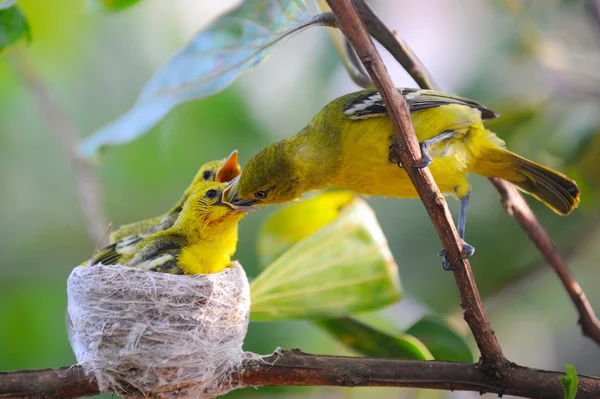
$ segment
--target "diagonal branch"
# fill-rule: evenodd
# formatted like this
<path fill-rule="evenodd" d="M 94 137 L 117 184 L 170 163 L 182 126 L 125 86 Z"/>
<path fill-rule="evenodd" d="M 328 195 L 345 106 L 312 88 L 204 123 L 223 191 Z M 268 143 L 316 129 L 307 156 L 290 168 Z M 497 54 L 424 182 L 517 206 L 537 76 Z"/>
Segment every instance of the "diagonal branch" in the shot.
<path fill-rule="evenodd" d="M 580 286 L 569 271 L 568 266 L 561 257 L 553 242 L 523 198 L 516 188 L 503 180 L 496 178 L 490 178 L 491 182 L 499 192 L 503 206 L 508 214 L 514 218 L 537 248 L 548 263 L 552 266 L 579 313 L 579 321 L 583 334 L 600 345 L 600 322 L 596 316 L 585 294 Z"/>
<path fill-rule="evenodd" d="M 445 250 L 456 269 L 453 274 L 460 292 L 464 317 L 470 328 L 481 353 L 481 366 L 487 370 L 493 370 L 501 376 L 506 371 L 508 364 L 485 313 L 469 262 L 465 259 L 461 259 L 462 245 L 445 199 L 436 184 L 428 168 L 419 169 L 408 167 L 405 169 L 417 191 L 434 224 Z M 409 111 L 404 98 L 394 85 L 376 49 L 351 0 L 328 0 L 328 4 L 338 19 L 340 28 L 354 48 L 358 56 L 384 100 L 395 130 L 395 136 L 400 148 L 399 155 L 403 165 L 412 165 L 421 159 L 419 144 L 413 129 Z"/>
<path fill-rule="evenodd" d="M 231 386 L 239 388 L 266 386 L 327 386 L 350 387 L 406 387 L 448 390 L 472 391 L 482 393 L 508 394 L 528 398 L 564 398 L 563 389 L 560 380 L 564 373 L 540 370 L 512 365 L 507 375 L 500 381 L 482 370 L 477 364 L 437 361 L 424 361 L 313 355 L 296 350 L 288 351 L 278 350 L 274 354 L 245 360 L 241 372 L 233 375 Z M 9 372 L 0 372 L 0 398 L 67 398 L 93 396 L 99 393 L 96 381 L 87 377 L 80 365 L 55 369 L 30 370 Z M 577 399 L 596 398 L 600 388 L 600 378 L 579 376 Z"/>

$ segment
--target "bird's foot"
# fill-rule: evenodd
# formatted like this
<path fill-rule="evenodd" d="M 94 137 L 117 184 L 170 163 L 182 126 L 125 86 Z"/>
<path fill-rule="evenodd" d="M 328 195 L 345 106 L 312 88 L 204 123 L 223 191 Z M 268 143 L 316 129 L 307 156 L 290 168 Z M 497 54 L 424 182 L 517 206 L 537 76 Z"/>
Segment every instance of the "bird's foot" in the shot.
<path fill-rule="evenodd" d="M 456 270 L 456 267 L 449 261 L 445 250 L 443 249 L 438 252 L 438 256 L 443 257 L 442 264 L 442 268 L 447 271 L 451 271 Z M 475 252 L 475 248 L 467 243 L 462 239 L 462 244 L 463 248 L 462 255 L 459 259 L 468 259 L 473 256 Z"/>
<path fill-rule="evenodd" d="M 424 141 L 419 143 L 422 155 L 421 161 L 413 163 L 413 166 L 418 169 L 427 167 L 432 164 L 432 159 L 428 151 L 428 147 L 430 146 L 430 142 Z M 399 150 L 395 143 L 389 147 L 390 153 L 388 162 L 397 164 L 400 168 L 404 168 L 403 164 L 401 163 L 399 154 L 398 153 Z"/>
<path fill-rule="evenodd" d="M 430 166 L 432 162 L 432 159 L 426 151 L 422 150 L 422 158 L 420 162 L 415 162 L 414 167 L 418 169 L 421 169 Z"/>
<path fill-rule="evenodd" d="M 392 143 L 389 147 L 389 154 L 388 161 L 393 164 L 397 164 L 400 168 L 404 168 L 403 167 L 400 161 L 399 148 L 399 146 L 397 145 L 394 137 L 391 137 L 392 141 Z"/>

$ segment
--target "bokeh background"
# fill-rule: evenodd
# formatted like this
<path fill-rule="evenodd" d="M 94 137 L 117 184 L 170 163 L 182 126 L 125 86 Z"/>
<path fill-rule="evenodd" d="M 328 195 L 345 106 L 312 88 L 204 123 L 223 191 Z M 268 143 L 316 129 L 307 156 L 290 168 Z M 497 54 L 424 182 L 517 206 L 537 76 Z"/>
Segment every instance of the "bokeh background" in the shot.
<path fill-rule="evenodd" d="M 70 120 L 81 139 L 111 121 L 131 106 L 145 81 L 165 60 L 213 17 L 235 5 L 237 1 L 147 0 L 116 14 L 95 8 L 92 2 L 64 0 L 18 0 L 31 25 L 33 40 L 30 45 L 20 44 L 0 57 L 0 370 L 56 367 L 75 363 L 65 332 L 66 280 L 72 268 L 91 255 L 96 243 L 88 237 L 76 192 L 75 173 L 63 148 L 66 140 L 42 118 L 36 90 L 26 83 L 26 76 L 35 76 Z M 514 151 L 575 176 L 583 191 L 581 207 L 569 217 L 559 217 L 535 201 L 529 201 L 561 250 L 594 307 L 600 311 L 600 229 L 600 29 L 597 12 L 584 1 L 457 0 L 373 1 L 374 8 L 412 47 L 444 90 L 471 97 L 504 115 L 491 126 Z M 278 47 L 268 61 L 243 76 L 222 94 L 178 107 L 145 137 L 121 147 L 109 149 L 94 167 L 102 192 L 100 199 L 107 219 L 115 226 L 162 213 L 175 201 L 203 162 L 224 157 L 237 148 L 243 163 L 263 146 L 299 131 L 330 99 L 357 89 L 346 74 L 324 28 L 313 28 Z M 474 188 L 466 240 L 478 249 L 471 263 L 492 324 L 508 358 L 522 365 L 559 370 L 571 362 L 581 374 L 600 375 L 600 348 L 581 335 L 573 307 L 561 285 L 519 228 L 499 204 L 497 193 L 485 179 L 472 177 Z M 441 244 L 419 200 L 371 199 L 398 265 L 406 298 L 384 312 L 402 328 L 429 311 L 444 313 L 466 334 L 453 277 L 441 269 L 436 253 Z M 348 352 L 310 322 L 251 323 L 245 349 L 260 353 L 269 353 L 278 346 L 334 355 Z M 388 389 L 296 388 L 263 388 L 238 391 L 231 396 L 342 397 L 471 398 L 477 394 Z M 255 233 L 272 208 L 249 215 L 241 224 L 238 257 L 251 277 L 256 275 Z M 397 86 L 415 86 L 405 72 L 384 54 Z M 449 199 L 454 212 L 458 201 Z"/>

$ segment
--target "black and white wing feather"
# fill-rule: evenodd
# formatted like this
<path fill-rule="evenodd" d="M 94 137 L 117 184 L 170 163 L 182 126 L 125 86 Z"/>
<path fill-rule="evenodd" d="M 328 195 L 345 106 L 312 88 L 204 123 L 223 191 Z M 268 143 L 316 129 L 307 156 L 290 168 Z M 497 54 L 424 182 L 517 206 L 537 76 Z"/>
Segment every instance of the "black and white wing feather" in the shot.
<path fill-rule="evenodd" d="M 497 118 L 500 115 L 481 104 L 466 98 L 436 91 L 408 88 L 399 89 L 406 99 L 410 112 L 438 107 L 443 105 L 454 104 L 464 105 L 479 110 L 484 120 Z M 348 95 L 343 107 L 343 111 L 347 118 L 352 119 L 364 119 L 385 116 L 387 112 L 380 93 L 374 90 L 364 90 Z"/>

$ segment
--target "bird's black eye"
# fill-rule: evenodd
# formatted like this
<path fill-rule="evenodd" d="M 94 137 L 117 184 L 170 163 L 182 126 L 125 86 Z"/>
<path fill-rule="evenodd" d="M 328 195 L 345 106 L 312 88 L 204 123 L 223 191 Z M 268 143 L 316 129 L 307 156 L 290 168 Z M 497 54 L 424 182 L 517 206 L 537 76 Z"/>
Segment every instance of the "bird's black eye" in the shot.
<path fill-rule="evenodd" d="M 263 199 L 267 197 L 267 191 L 258 191 L 256 192 L 255 193 L 255 198 L 259 199 Z"/>
<path fill-rule="evenodd" d="M 206 191 L 205 197 L 211 199 L 216 198 L 218 194 L 218 190 L 213 189 Z"/>
<path fill-rule="evenodd" d="M 206 171 L 204 171 L 202 177 L 204 181 L 210 180 L 212 176 L 212 171 L 208 170 Z"/>

